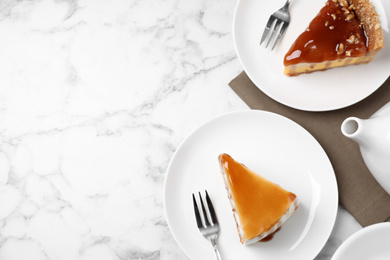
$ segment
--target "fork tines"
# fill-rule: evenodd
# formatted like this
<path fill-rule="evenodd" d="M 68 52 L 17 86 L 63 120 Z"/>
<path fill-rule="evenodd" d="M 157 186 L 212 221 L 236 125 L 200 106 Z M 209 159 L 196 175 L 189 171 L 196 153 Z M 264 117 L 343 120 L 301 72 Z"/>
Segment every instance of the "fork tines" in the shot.
<path fill-rule="evenodd" d="M 278 43 L 285 32 L 290 22 L 290 15 L 288 10 L 291 0 L 287 0 L 284 6 L 272 14 L 269 19 L 264 30 L 260 43 L 260 45 L 264 42 L 266 41 L 266 49 L 272 41 L 274 41 L 273 42 L 271 50 L 273 50 Z"/>
<path fill-rule="evenodd" d="M 260 45 L 267 39 L 266 43 L 266 47 L 267 49 L 273 40 L 273 42 L 271 50 L 273 50 L 281 38 L 285 31 L 288 25 L 288 23 L 286 23 L 272 16 L 271 16 L 268 21 L 263 33 L 260 43 Z M 277 35 L 275 39 L 275 34 Z"/>
<path fill-rule="evenodd" d="M 207 190 L 205 191 L 206 195 L 206 200 L 208 208 L 208 212 L 207 213 L 200 191 L 199 194 L 199 198 L 203 215 L 203 218 L 202 218 L 194 194 L 192 194 L 193 200 L 194 209 L 198 228 L 206 228 L 210 226 L 218 225 L 218 222 L 214 208 L 209 196 Z"/>

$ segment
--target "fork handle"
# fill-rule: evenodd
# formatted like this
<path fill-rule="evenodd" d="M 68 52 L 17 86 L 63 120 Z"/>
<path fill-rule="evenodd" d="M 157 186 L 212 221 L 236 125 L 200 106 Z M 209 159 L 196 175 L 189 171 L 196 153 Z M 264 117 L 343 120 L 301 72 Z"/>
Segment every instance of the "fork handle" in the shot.
<path fill-rule="evenodd" d="M 213 247 L 214 251 L 216 255 L 216 259 L 219 260 L 221 260 L 221 257 L 216 243 L 216 239 L 210 239 L 210 241 Z"/>
<path fill-rule="evenodd" d="M 214 246 L 213 246 L 215 254 L 216 254 L 216 258 L 217 260 L 221 260 L 221 257 L 218 249 L 216 245 Z"/>

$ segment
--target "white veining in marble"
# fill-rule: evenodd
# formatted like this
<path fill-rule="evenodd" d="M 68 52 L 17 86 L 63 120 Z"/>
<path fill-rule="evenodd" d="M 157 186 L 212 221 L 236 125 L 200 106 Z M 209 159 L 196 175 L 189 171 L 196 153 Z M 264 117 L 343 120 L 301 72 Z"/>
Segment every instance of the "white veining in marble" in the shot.
<path fill-rule="evenodd" d="M 165 171 L 172 155 L 182 140 L 198 125 L 221 113 L 248 108 L 226 84 L 242 70 L 234 50 L 231 29 L 235 0 L 162 0 L 1 0 L 0 6 L 0 260 L 28 260 L 76 260 L 187 259 L 170 234 L 164 214 L 162 196 Z M 348 213 L 341 209 L 331 238 L 317 259 L 328 259 L 342 242 L 360 227 Z"/>

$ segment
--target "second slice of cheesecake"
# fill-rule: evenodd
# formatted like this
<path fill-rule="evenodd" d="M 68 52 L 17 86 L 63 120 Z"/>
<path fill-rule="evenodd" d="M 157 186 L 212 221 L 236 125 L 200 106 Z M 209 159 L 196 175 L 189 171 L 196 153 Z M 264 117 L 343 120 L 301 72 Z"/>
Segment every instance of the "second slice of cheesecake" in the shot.
<path fill-rule="evenodd" d="M 242 164 L 236 161 L 229 154 L 222 154 L 218 157 L 221 170 L 232 208 L 241 244 L 248 245 L 261 240 L 265 240 L 273 235 L 274 232 L 278 231 L 285 221 L 297 210 L 299 202 L 295 194 L 284 189 L 278 185 L 266 179 L 252 171 Z"/>

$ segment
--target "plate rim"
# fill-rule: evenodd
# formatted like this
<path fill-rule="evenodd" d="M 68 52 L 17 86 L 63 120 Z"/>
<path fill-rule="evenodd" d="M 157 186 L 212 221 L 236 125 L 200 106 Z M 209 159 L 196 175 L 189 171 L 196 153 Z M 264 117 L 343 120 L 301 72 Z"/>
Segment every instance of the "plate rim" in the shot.
<path fill-rule="evenodd" d="M 306 133 L 320 148 L 324 154 L 331 169 L 333 173 L 333 179 L 335 191 L 335 206 L 334 213 L 331 217 L 332 219 L 331 223 L 331 227 L 326 235 L 327 239 L 326 238 L 321 246 L 320 246 L 316 255 L 318 255 L 324 247 L 332 232 L 334 228 L 337 217 L 338 212 L 339 198 L 339 193 L 336 176 L 335 175 L 333 166 L 326 152 L 322 146 L 312 134 L 303 127 L 291 119 L 282 115 L 272 112 L 264 110 L 237 110 L 234 111 L 223 113 L 210 118 L 199 125 L 187 134 L 176 149 L 174 153 L 171 158 L 166 171 L 163 186 L 163 202 L 165 219 L 167 223 L 170 233 L 173 237 L 175 241 L 187 257 L 191 258 L 189 252 L 185 249 L 175 233 L 174 233 L 172 228 L 172 224 L 168 216 L 169 214 L 167 208 L 167 183 L 170 175 L 169 173 L 177 155 L 184 145 L 188 142 L 189 138 L 201 129 L 207 125 L 220 118 L 227 117 L 237 114 L 244 113 L 244 114 L 248 113 L 259 114 L 264 113 L 272 115 L 283 119 L 289 121 Z"/>

